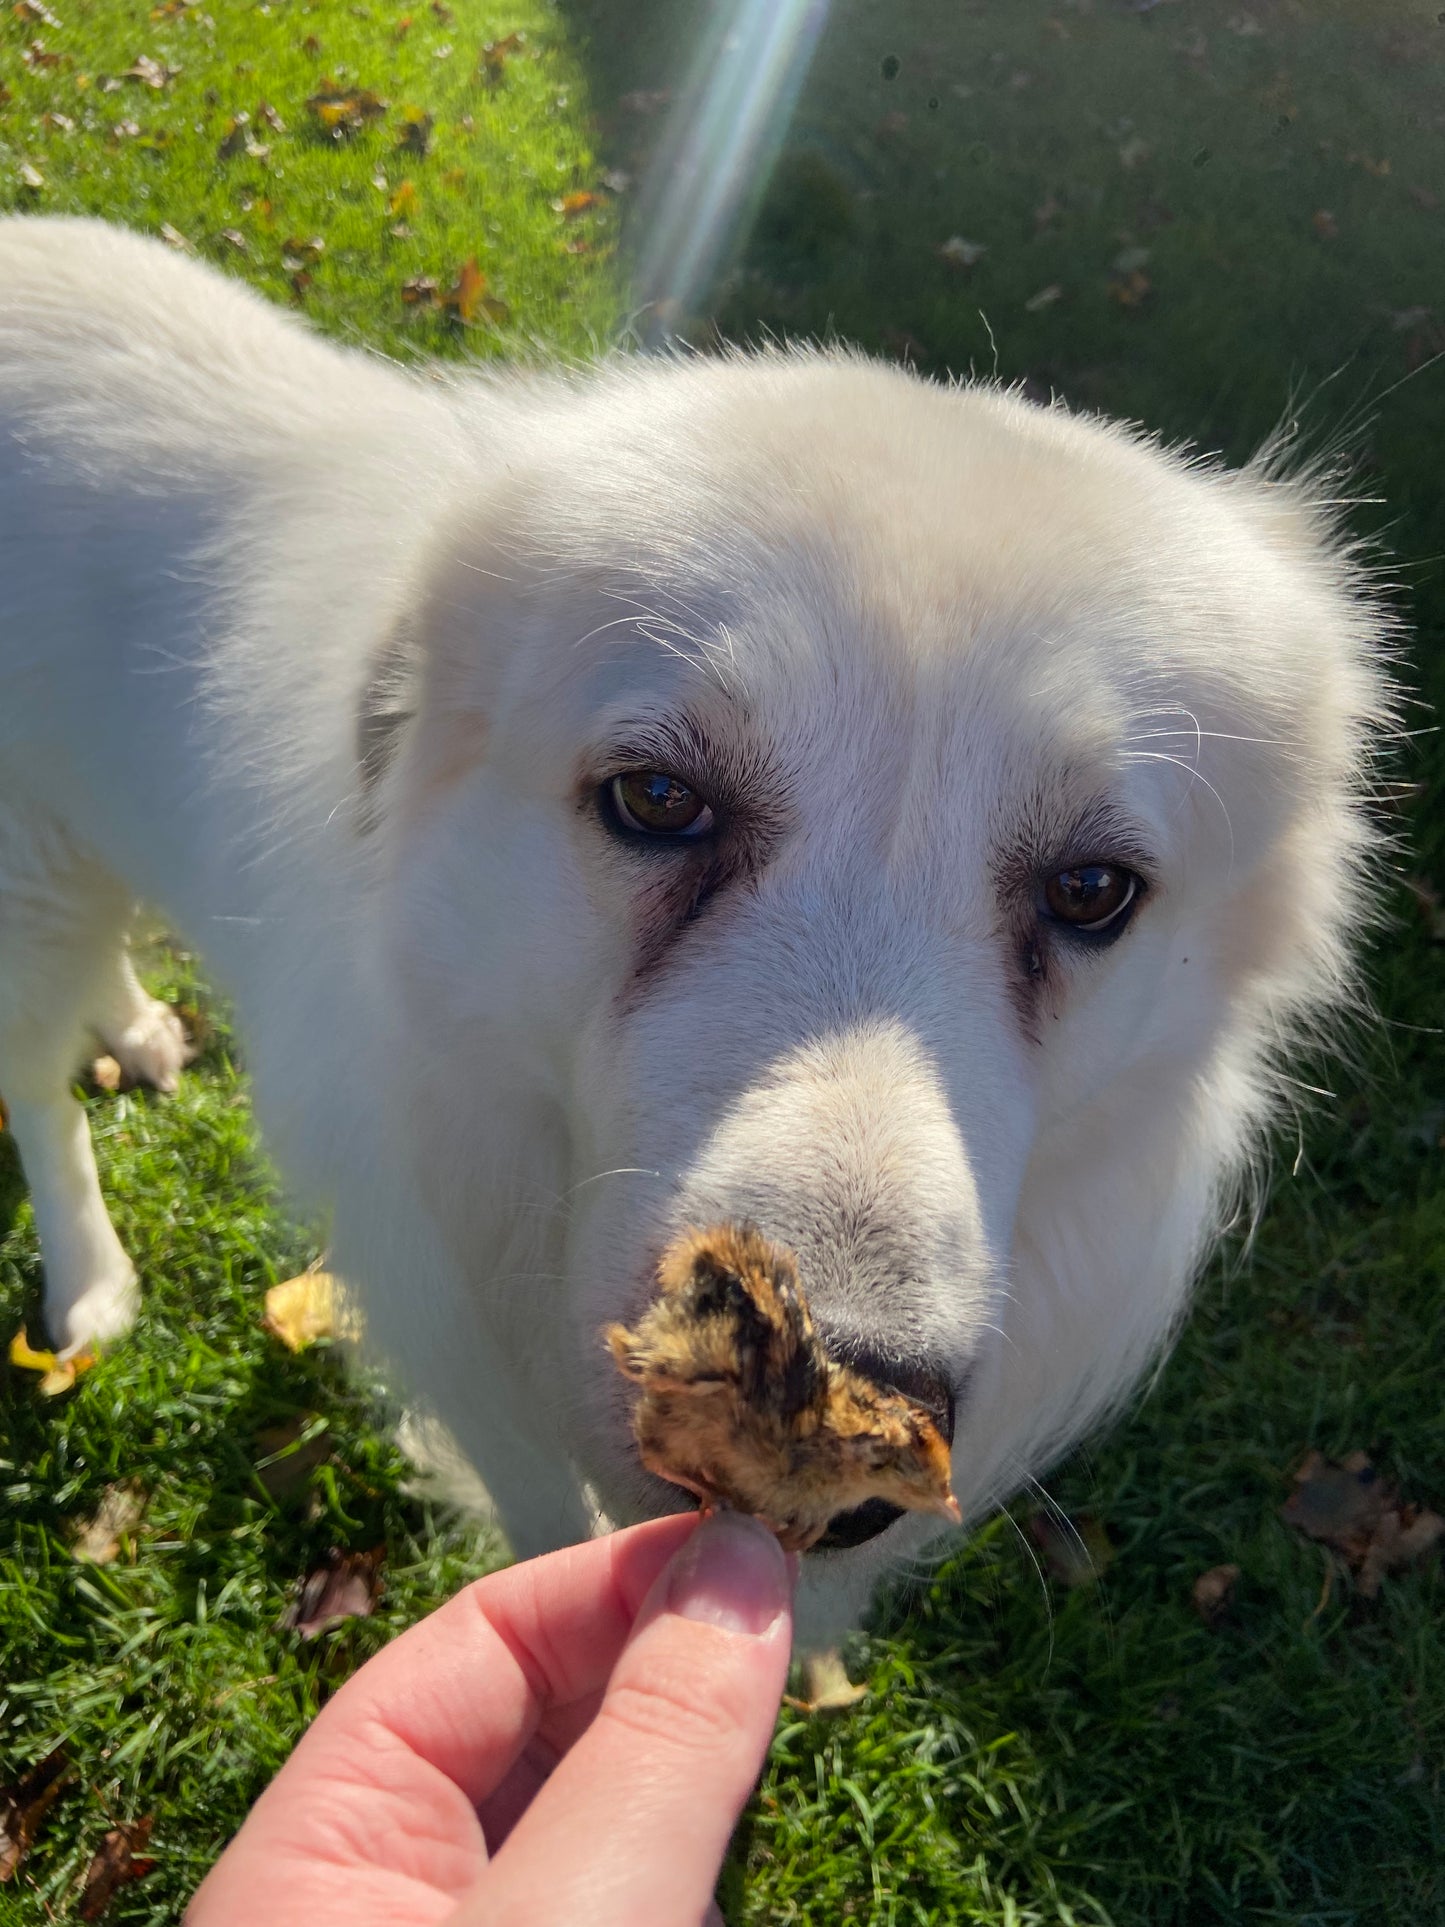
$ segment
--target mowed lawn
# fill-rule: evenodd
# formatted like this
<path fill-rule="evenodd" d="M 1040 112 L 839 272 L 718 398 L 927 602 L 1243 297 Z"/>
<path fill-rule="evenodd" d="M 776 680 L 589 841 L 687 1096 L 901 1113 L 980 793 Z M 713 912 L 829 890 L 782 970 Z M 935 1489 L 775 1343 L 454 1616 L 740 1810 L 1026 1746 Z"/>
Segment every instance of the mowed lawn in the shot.
<path fill-rule="evenodd" d="M 1355 527 L 1378 543 L 1417 640 L 1404 673 L 1420 699 L 1391 777 L 1402 852 L 1373 955 L 1380 1019 L 1358 1029 L 1349 1063 L 1300 1064 L 1300 1122 L 1280 1132 L 1267 1210 L 1209 1269 L 1182 1344 L 1136 1413 L 985 1529 L 937 1575 L 898 1589 L 847 1657 L 871 1695 L 848 1713 L 782 1716 L 771 1761 L 722 1881 L 730 1922 L 1231 1923 L 1424 1927 L 1445 1919 L 1445 1578 L 1436 1552 L 1366 1594 L 1342 1560 L 1280 1517 L 1306 1452 L 1364 1453 L 1405 1499 L 1445 1511 L 1445 913 L 1445 762 L 1430 711 L 1445 691 L 1441 451 L 1445 438 L 1445 35 L 1434 7 L 1338 0 L 1116 6 L 1112 0 L 835 0 L 770 182 L 682 319 L 693 338 L 832 332 L 932 372 L 996 374 L 1241 458 L 1292 410 L 1354 457 Z M 0 1362 L 0 1788 L 61 1745 L 73 1776 L 0 1900 L 0 1926 L 77 1918 L 84 1874 L 107 1829 L 149 1818 L 151 1871 L 114 1894 L 107 1921 L 168 1922 L 328 1691 L 379 1645 L 503 1550 L 410 1492 L 384 1397 L 326 1343 L 293 1355 L 261 1326 L 263 1291 L 316 1256 L 320 1233 L 298 1229 L 250 1128 L 243 1050 L 187 936 L 156 932 L 151 982 L 189 1010 L 204 1047 L 178 1098 L 89 1094 L 104 1180 L 147 1290 L 138 1334 L 60 1397 Z M 103 213 L 192 248 L 339 334 L 399 355 L 590 355 L 634 321 L 625 253 L 681 176 L 649 165 L 703 106 L 689 58 L 728 9 L 694 0 L 338 5 L 9 0 L 0 13 L 0 208 Z M 334 1550 L 385 1553 L 377 1610 L 310 1642 L 278 1625 L 301 1580 Z M 12 1145 L 0 1136 L 0 1340 L 38 1324 L 39 1264 Z M 101 1564 L 76 1559 L 76 1537 L 117 1487 L 140 1515 Z M 1195 1580 L 1224 1564 L 1240 1569 L 1231 1600 L 1212 1623 L 1192 1603 Z"/>

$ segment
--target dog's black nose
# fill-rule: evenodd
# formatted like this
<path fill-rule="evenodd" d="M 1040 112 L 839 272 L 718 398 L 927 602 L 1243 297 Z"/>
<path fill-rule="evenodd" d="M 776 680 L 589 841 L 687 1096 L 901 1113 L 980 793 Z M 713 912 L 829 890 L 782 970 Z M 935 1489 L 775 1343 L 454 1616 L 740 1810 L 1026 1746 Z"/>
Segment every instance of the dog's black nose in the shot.
<path fill-rule="evenodd" d="M 829 1352 L 881 1388 L 898 1392 L 927 1412 L 947 1443 L 952 1444 L 956 1418 L 955 1395 L 943 1373 L 926 1361 L 903 1358 L 874 1345 L 826 1328 L 824 1335 Z M 902 1515 L 902 1509 L 888 1500 L 875 1498 L 833 1517 L 814 1550 L 848 1550 L 876 1537 Z"/>

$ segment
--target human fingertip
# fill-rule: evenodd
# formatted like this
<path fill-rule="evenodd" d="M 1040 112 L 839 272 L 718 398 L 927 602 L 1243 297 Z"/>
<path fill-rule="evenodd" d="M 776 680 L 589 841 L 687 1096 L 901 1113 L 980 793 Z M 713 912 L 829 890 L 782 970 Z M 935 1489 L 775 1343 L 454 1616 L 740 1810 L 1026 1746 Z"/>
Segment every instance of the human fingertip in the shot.
<path fill-rule="evenodd" d="M 756 1638 L 766 1636 L 789 1610 L 797 1575 L 796 1562 L 786 1556 L 773 1533 L 751 1517 L 723 1508 L 703 1519 L 684 1547 L 674 1556 L 667 1575 L 665 1609 L 683 1618 L 716 1626 L 726 1631 Z"/>

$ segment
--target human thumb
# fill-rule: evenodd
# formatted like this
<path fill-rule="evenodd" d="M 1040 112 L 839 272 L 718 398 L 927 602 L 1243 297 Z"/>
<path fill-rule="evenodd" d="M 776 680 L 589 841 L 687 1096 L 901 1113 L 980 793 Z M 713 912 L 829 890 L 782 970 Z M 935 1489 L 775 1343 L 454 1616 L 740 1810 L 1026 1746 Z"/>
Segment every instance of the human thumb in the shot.
<path fill-rule="evenodd" d="M 789 1662 L 794 1569 L 770 1531 L 742 1515 L 723 1510 L 704 1520 L 659 1576 L 616 1663 L 596 1719 L 562 1761 L 507 1840 L 477 1889 L 475 1917 L 463 1905 L 454 1920 L 543 1927 L 583 1920 L 595 1927 L 692 1927 L 705 1919 L 730 1834 L 757 1778 L 773 1729 Z"/>

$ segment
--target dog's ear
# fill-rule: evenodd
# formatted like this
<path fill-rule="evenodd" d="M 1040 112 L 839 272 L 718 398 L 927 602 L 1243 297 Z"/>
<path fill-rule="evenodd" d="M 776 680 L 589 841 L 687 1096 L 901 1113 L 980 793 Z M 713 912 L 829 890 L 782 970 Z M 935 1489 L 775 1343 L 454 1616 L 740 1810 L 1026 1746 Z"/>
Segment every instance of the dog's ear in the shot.
<path fill-rule="evenodd" d="M 379 819 L 379 794 L 382 782 L 395 761 L 402 733 L 416 716 L 420 696 L 421 666 L 420 643 L 414 618 L 403 617 L 374 653 L 356 706 L 355 747 L 359 782 L 357 828 L 363 836 L 374 829 Z"/>

